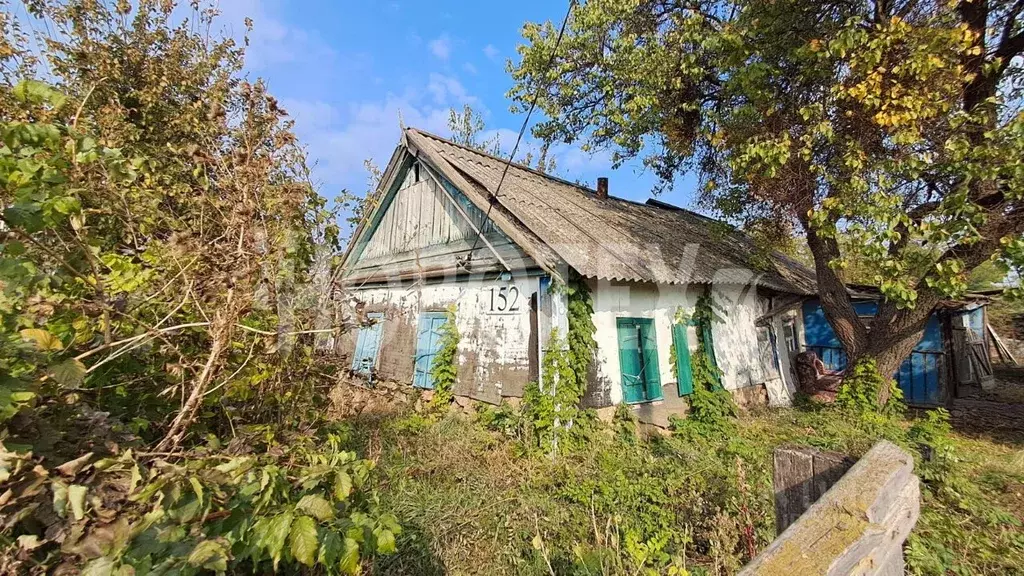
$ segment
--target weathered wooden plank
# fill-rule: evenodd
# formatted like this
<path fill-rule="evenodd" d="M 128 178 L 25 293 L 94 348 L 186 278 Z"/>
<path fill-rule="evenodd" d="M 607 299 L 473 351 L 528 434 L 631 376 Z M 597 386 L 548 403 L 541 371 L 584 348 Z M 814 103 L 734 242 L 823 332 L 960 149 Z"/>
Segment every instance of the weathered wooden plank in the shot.
<path fill-rule="evenodd" d="M 776 527 L 780 534 L 813 504 L 813 456 L 804 448 L 780 448 L 774 451 L 774 466 L 773 485 L 775 493 Z"/>
<path fill-rule="evenodd" d="M 855 464 L 854 460 L 840 453 L 816 450 L 812 454 L 813 459 L 812 496 L 814 502 L 819 499 Z"/>
<path fill-rule="evenodd" d="M 853 574 L 872 576 L 887 576 L 900 573 L 903 567 L 902 545 L 918 519 L 920 508 L 920 491 L 918 479 L 913 473 L 913 457 L 890 442 L 880 441 L 831 488 L 768 547 L 740 572 L 740 576 L 788 574 L 799 575 L 843 576 Z M 788 485 L 780 485 L 780 492 L 801 497 L 804 492 L 794 475 L 806 472 L 809 459 L 813 470 L 813 454 L 793 448 L 783 448 L 776 452 L 776 461 L 794 473 L 783 474 L 782 478 Z"/>

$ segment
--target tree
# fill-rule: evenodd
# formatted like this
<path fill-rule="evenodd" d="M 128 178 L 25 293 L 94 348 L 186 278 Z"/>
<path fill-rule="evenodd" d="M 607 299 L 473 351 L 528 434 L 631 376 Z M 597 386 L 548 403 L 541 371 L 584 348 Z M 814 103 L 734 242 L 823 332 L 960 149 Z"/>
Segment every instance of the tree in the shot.
<path fill-rule="evenodd" d="M 485 124 L 481 116 L 472 109 L 470 105 L 466 104 L 461 113 L 453 108 L 449 110 L 448 128 L 452 135 L 451 140 L 455 143 L 490 155 L 505 158 L 512 152 L 503 150 L 500 136 L 496 133 L 486 140 L 480 140 L 480 136 L 485 130 Z M 536 153 L 532 149 L 528 149 L 522 157 L 521 163 L 543 173 L 553 173 L 556 168 L 556 161 L 554 157 L 549 155 L 550 142 L 544 142 Z"/>
<path fill-rule="evenodd" d="M 31 64 L 18 60 L 25 50 L 4 49 L 0 101 L 9 104 L 0 111 L 0 286 L 4 287 L 0 302 L 0 411 L 8 411 L 12 389 L 43 404 L 65 397 L 100 403 L 117 417 L 147 422 L 161 451 L 181 446 L 205 406 L 215 401 L 220 413 L 233 394 L 245 395 L 246 381 L 268 386 L 288 371 L 279 363 L 250 362 L 259 342 L 282 331 L 295 332 L 296 285 L 306 283 L 316 247 L 336 244 L 337 230 L 323 200 L 309 183 L 304 156 L 284 112 L 262 83 L 241 79 L 243 51 L 230 39 L 218 39 L 198 30 L 211 26 L 215 10 L 194 8 L 194 22 L 173 23 L 174 2 L 148 0 L 134 4 L 81 1 L 29 4 L 34 15 L 57 31 L 45 40 L 46 82 L 35 79 Z M 241 403 L 238 411 L 257 409 L 255 403 Z M 260 402 L 276 397 L 265 388 Z M 281 350 L 280 343 L 258 349 Z"/>
<path fill-rule="evenodd" d="M 510 95 L 522 108 L 536 86 L 550 86 L 538 100 L 549 119 L 534 130 L 544 141 L 584 142 L 585 149 L 610 148 L 617 163 L 640 155 L 667 187 L 676 175 L 691 169 L 700 173 L 702 200 L 727 218 L 772 229 L 779 238 L 801 228 L 812 253 L 824 312 L 854 364 L 861 358 L 875 359 L 882 374 L 892 374 L 916 343 L 936 302 L 964 292 L 970 270 L 991 259 L 1013 269 L 1024 263 L 1024 160 L 1024 118 L 1021 114 L 1024 1 L 970 0 L 955 2 L 892 0 L 865 2 L 794 0 L 636 0 L 628 2 L 596 1 L 577 6 L 553 66 L 544 66 L 556 42 L 554 25 L 527 24 Z M 885 298 L 870 325 L 858 318 L 843 282 L 843 268 L 853 260 L 868 264 Z M 926 266 L 915 265 L 922 253 L 930 255 Z"/>

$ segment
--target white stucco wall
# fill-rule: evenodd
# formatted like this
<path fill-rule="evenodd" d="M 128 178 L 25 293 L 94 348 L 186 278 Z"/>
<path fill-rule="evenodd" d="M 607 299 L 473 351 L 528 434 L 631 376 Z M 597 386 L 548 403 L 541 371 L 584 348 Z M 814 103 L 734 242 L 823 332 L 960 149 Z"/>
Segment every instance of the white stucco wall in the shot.
<path fill-rule="evenodd" d="M 598 281 L 593 284 L 595 338 L 598 344 L 597 359 L 598 378 L 610 383 L 609 398 L 614 405 L 623 401 L 616 325 L 616 319 L 622 317 L 653 318 L 658 348 L 659 369 L 662 385 L 676 381 L 670 362 L 671 331 L 677 310 L 681 307 L 690 314 L 705 287 L 643 284 L 626 284 Z M 754 287 L 720 285 L 713 287 L 712 300 L 716 316 L 712 329 L 717 363 L 723 373 L 721 382 L 725 388 L 732 390 L 764 383 L 761 368 L 755 323 L 761 306 Z M 666 397 L 672 392 L 665 388 Z"/>
<path fill-rule="evenodd" d="M 712 330 L 719 369 L 723 372 L 722 383 L 725 388 L 733 390 L 762 383 L 764 379 L 762 371 L 755 323 L 761 309 L 755 288 L 751 286 L 719 285 L 712 288 L 712 299 L 716 320 L 712 326 Z"/>

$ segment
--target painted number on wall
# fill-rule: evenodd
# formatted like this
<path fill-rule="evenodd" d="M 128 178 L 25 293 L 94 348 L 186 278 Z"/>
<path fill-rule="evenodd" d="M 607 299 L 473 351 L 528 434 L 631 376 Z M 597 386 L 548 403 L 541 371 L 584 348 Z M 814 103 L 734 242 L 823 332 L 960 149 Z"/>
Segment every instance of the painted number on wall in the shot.
<path fill-rule="evenodd" d="M 505 287 L 494 287 L 490 288 L 490 313 L 509 313 L 521 311 L 520 292 L 517 286 L 513 285 Z"/>

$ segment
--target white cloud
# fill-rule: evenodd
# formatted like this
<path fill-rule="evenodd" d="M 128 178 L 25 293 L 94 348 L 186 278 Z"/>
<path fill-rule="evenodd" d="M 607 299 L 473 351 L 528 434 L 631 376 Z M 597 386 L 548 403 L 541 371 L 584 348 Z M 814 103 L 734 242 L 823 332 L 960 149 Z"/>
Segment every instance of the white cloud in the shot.
<path fill-rule="evenodd" d="M 430 73 L 427 86 L 427 90 L 433 97 L 435 104 L 441 105 L 460 106 L 464 104 L 468 104 L 479 107 L 480 103 L 479 99 L 468 94 L 464 86 L 456 78 L 436 73 Z"/>
<path fill-rule="evenodd" d="M 263 0 L 219 0 L 218 7 L 221 13 L 217 23 L 223 27 L 223 31 L 240 43 L 246 32 L 244 22 L 247 17 L 253 20 L 253 29 L 249 34 L 249 45 L 246 51 L 246 67 L 253 70 L 260 70 L 283 64 L 303 62 L 318 62 L 322 65 L 337 57 L 336 51 L 321 37 L 302 28 L 290 25 L 275 15 Z"/>
<path fill-rule="evenodd" d="M 487 44 L 483 49 L 484 54 L 491 60 L 497 60 L 500 53 L 497 47 L 491 44 Z"/>
<path fill-rule="evenodd" d="M 441 60 L 446 60 L 450 57 L 452 48 L 451 41 L 447 34 L 443 34 L 440 36 L 432 40 L 428 43 L 428 48 L 435 57 Z"/>
<path fill-rule="evenodd" d="M 310 163 L 314 163 L 314 177 L 325 185 L 322 194 L 331 198 L 343 187 L 360 194 L 364 192 L 366 173 L 362 161 L 371 157 L 381 168 L 388 162 L 400 136 L 399 117 L 408 126 L 447 136 L 449 109 L 466 103 L 476 106 L 480 113 L 484 113 L 478 98 L 467 93 L 465 87 L 454 77 L 434 73 L 429 75 L 425 85 L 410 84 L 402 93 L 389 93 L 383 99 L 350 103 L 346 105 L 333 105 L 323 101 L 295 99 L 282 99 L 281 104 L 296 122 L 296 131 L 302 142 L 308 147 Z"/>
<path fill-rule="evenodd" d="M 477 74 L 478 70 L 477 69 L 472 63 L 467 62 L 463 64 L 463 70 L 470 74 L 474 74 L 473 75 Z"/>

